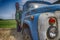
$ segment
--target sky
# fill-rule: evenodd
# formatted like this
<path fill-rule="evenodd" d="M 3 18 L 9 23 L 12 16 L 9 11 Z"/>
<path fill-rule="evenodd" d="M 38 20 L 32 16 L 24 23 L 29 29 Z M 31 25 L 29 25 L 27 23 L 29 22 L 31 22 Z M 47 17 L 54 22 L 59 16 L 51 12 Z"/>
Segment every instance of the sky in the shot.
<path fill-rule="evenodd" d="M 29 0 L 0 0 L 0 18 L 5 19 L 15 19 L 15 10 L 16 12 L 15 7 L 15 3 L 18 2 L 20 3 L 18 4 L 22 5 L 19 7 L 23 7 L 21 6 L 27 1 Z M 54 2 L 56 0 L 44 0 L 50 2 Z"/>

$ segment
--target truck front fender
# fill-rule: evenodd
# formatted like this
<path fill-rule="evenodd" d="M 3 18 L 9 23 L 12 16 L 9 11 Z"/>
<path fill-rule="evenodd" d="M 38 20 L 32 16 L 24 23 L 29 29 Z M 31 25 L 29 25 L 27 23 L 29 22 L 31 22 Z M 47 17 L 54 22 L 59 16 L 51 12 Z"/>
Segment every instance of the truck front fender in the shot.
<path fill-rule="evenodd" d="M 32 39 L 35 40 L 38 38 L 35 32 L 37 31 L 34 31 L 34 28 L 32 22 L 27 20 L 24 20 L 24 23 L 28 25 L 31 32 Z M 34 35 L 35 35 L 35 36 L 34 37 Z"/>

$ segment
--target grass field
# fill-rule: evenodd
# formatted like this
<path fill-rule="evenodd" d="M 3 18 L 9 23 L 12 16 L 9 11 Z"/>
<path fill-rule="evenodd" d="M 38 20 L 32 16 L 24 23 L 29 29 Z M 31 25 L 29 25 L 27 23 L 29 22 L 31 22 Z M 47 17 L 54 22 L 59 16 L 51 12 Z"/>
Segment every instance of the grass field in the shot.
<path fill-rule="evenodd" d="M 14 20 L 0 20 L 0 28 L 16 28 L 16 21 Z"/>

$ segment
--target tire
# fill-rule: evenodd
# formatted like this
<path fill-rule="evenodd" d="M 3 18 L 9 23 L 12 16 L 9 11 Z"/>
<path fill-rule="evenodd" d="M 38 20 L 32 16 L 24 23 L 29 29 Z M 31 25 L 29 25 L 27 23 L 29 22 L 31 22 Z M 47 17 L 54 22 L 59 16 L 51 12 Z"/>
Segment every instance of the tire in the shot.
<path fill-rule="evenodd" d="M 23 28 L 22 32 L 23 36 L 23 40 L 32 40 L 31 33 L 29 29 L 30 28 Z"/>

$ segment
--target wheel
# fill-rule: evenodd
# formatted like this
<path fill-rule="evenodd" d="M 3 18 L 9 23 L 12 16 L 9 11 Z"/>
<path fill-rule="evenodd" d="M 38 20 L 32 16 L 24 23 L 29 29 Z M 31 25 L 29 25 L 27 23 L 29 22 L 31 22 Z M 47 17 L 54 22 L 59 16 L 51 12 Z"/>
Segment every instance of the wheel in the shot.
<path fill-rule="evenodd" d="M 30 28 L 23 28 L 22 35 L 23 33 L 23 40 L 32 40 L 31 33 L 29 29 Z"/>

